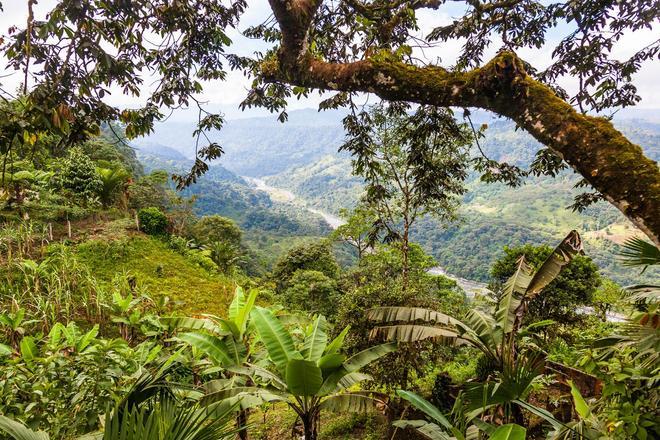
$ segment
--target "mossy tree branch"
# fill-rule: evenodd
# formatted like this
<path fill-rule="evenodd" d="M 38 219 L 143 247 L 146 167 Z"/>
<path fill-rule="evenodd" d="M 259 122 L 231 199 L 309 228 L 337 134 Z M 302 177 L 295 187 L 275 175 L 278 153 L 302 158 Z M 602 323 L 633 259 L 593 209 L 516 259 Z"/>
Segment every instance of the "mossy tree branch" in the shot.
<path fill-rule="evenodd" d="M 278 59 L 262 64 L 262 73 L 266 79 L 312 88 L 352 92 L 371 92 L 384 99 L 442 106 L 474 107 L 488 110 L 511 119 L 559 155 L 652 240 L 656 245 L 660 245 L 660 171 L 656 162 L 646 157 L 640 147 L 631 142 L 606 119 L 581 114 L 553 92 L 551 88 L 531 78 L 525 71 L 523 62 L 512 52 L 502 52 L 484 66 L 467 72 L 451 72 L 437 66 L 420 67 L 407 64 L 389 55 L 380 53 L 365 60 L 348 63 L 328 63 L 313 57 L 308 53 L 305 38 L 314 13 L 320 4 L 319 0 L 270 0 L 283 35 Z"/>

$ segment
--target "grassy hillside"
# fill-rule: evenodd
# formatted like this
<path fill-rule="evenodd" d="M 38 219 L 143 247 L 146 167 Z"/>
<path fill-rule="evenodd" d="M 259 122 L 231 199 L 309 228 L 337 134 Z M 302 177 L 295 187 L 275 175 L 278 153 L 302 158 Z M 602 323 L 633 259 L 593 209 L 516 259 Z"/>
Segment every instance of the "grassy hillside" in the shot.
<path fill-rule="evenodd" d="M 162 240 L 139 233 L 133 229 L 130 220 L 119 220 L 102 225 L 105 231 L 112 230 L 112 234 L 100 232 L 75 246 L 75 253 L 81 263 L 87 265 L 94 276 L 103 286 L 111 286 L 117 274 L 131 276 L 139 286 L 155 298 L 167 296 L 175 303 L 175 307 L 186 313 L 204 313 L 219 314 L 224 313 L 231 300 L 236 284 L 235 280 L 220 274 L 211 272 L 198 264 L 192 259 L 174 251 Z"/>

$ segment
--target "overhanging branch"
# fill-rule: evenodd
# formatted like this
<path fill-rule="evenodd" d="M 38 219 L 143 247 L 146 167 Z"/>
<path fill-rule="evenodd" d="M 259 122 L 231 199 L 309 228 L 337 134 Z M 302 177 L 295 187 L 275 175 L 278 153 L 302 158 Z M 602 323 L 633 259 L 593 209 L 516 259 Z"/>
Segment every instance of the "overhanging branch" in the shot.
<path fill-rule="evenodd" d="M 551 88 L 531 78 L 525 71 L 523 62 L 512 52 L 502 52 L 484 66 L 467 72 L 451 72 L 437 66 L 420 67 L 407 64 L 387 54 L 379 53 L 366 60 L 349 63 L 329 63 L 315 58 L 306 51 L 307 30 L 321 1 L 315 0 L 270 1 L 284 36 L 277 60 L 271 60 L 262 64 L 262 75 L 267 79 L 312 88 L 350 92 L 371 92 L 386 100 L 396 100 L 447 107 L 452 106 L 482 108 L 512 119 L 540 142 L 556 152 L 660 247 L 660 171 L 657 163 L 646 157 L 641 148 L 628 140 L 607 119 L 583 115 L 554 93 Z"/>

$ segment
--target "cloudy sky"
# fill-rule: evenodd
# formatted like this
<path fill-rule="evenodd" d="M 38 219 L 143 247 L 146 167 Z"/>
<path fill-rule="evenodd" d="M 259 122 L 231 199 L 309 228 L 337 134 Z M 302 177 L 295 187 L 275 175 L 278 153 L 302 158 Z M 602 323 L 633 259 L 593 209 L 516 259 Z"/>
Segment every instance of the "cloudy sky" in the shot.
<path fill-rule="evenodd" d="M 233 71 L 224 82 L 207 83 L 202 99 L 209 102 L 209 108 L 222 110 L 229 118 L 253 116 L 264 113 L 257 110 L 252 110 L 241 113 L 237 106 L 244 98 L 250 82 L 239 73 Z M 656 60 L 645 65 L 635 78 L 642 100 L 638 107 L 645 109 L 660 108 L 660 90 L 657 79 L 660 74 L 660 61 Z M 453 18 L 461 15 L 466 6 L 456 2 L 438 11 L 424 11 L 419 14 L 421 31 L 420 36 L 427 34 L 433 27 L 449 23 Z M 660 25 L 651 30 L 644 30 L 625 36 L 615 47 L 614 56 L 623 59 L 656 39 L 660 29 Z M 0 13 L 0 34 L 6 34 L 8 28 L 13 25 L 24 27 L 27 14 L 26 0 L 2 0 L 4 11 Z M 550 63 L 552 47 L 563 35 L 556 32 L 550 35 L 549 44 L 540 50 L 525 49 L 518 52 L 520 56 L 538 68 L 543 68 Z M 250 0 L 250 6 L 241 23 L 241 29 L 264 20 L 271 14 L 266 0 Z M 443 64 L 450 65 L 460 50 L 461 42 L 454 42 L 437 48 L 425 50 L 423 56 L 430 61 L 441 59 Z M 231 36 L 235 44 L 232 50 L 244 54 L 249 54 L 255 50 L 263 50 L 263 43 L 247 39 L 235 31 Z M 22 79 L 19 73 L 5 71 L 4 61 L 0 65 L 0 81 L 5 89 L 14 90 Z M 130 107 L 138 105 L 140 101 L 115 91 L 109 101 L 116 105 Z M 293 100 L 290 104 L 290 109 L 315 107 L 321 99 L 317 94 L 309 98 L 299 101 Z M 39 0 L 34 12 L 37 18 L 43 18 L 56 0 Z M 562 85 L 570 91 L 577 83 L 571 78 L 567 77 L 562 80 Z M 191 112 L 179 112 L 173 119 L 189 119 Z M 486 59 L 497 51 L 500 45 L 496 43 L 491 46 L 491 53 L 487 55 Z"/>

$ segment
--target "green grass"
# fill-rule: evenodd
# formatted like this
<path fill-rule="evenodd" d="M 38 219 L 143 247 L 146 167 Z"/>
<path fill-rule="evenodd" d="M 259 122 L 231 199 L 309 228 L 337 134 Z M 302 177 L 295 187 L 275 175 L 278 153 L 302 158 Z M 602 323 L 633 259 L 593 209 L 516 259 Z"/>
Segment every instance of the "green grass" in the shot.
<path fill-rule="evenodd" d="M 177 304 L 180 311 L 193 314 L 200 313 L 224 314 L 232 297 L 236 284 L 235 280 L 216 273 L 212 273 L 197 265 L 190 259 L 172 250 L 161 240 L 141 234 L 133 234 L 119 237 L 109 241 L 104 239 L 93 239 L 79 244 L 76 249 L 79 260 L 89 266 L 92 273 L 103 286 L 110 286 L 115 275 L 127 272 L 134 276 L 140 286 L 144 286 L 152 297 L 167 296 Z"/>

